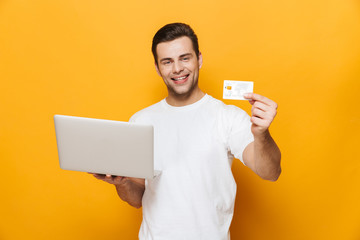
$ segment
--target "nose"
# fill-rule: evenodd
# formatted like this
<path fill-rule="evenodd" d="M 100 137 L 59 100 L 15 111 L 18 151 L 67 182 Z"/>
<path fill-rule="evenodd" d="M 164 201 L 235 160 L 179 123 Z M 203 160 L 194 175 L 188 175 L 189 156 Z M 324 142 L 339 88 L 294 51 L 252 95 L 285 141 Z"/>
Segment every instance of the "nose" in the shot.
<path fill-rule="evenodd" d="M 184 69 L 184 68 L 181 62 L 177 61 L 175 61 L 173 65 L 173 66 L 172 70 L 174 74 L 178 74 L 182 72 Z"/>

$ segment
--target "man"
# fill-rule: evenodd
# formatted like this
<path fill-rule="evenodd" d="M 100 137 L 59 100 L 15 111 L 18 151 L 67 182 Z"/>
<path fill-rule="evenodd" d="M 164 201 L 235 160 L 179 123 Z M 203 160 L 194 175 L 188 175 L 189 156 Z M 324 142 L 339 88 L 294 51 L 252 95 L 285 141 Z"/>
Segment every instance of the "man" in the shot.
<path fill-rule="evenodd" d="M 156 71 L 162 78 L 168 89 L 168 96 L 160 102 L 138 112 L 132 117 L 130 121 L 154 125 L 155 135 L 155 169 L 161 170 L 161 174 L 153 179 L 147 180 L 116 176 L 94 174 L 97 178 L 115 185 L 120 198 L 136 208 L 143 207 L 143 219 L 139 234 L 140 239 L 152 240 L 197 239 L 215 240 L 230 239 L 229 229 L 233 214 L 236 191 L 236 185 L 231 170 L 232 161 L 235 156 L 264 180 L 277 181 L 281 171 L 280 162 L 281 154 L 268 129 L 276 114 L 277 104 L 271 100 L 258 94 L 250 93 L 245 96 L 252 105 L 252 116 L 250 117 L 242 110 L 234 106 L 227 105 L 203 92 L 198 86 L 199 70 L 202 65 L 202 56 L 199 50 L 197 37 L 188 25 L 180 23 L 167 24 L 154 35 L 152 48 Z"/>

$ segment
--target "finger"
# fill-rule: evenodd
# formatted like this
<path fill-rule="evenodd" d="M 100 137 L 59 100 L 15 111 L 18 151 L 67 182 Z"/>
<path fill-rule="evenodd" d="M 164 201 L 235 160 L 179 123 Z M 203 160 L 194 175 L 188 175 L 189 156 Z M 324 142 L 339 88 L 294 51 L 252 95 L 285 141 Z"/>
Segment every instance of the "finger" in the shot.
<path fill-rule="evenodd" d="M 125 179 L 126 181 L 125 177 L 121 176 L 114 176 L 113 181 L 114 184 L 120 184 L 124 183 Z"/>
<path fill-rule="evenodd" d="M 100 180 L 104 180 L 105 175 L 104 177 L 104 175 L 94 173 L 93 176 L 96 178 Z"/>
<path fill-rule="evenodd" d="M 264 103 L 268 105 L 268 104 L 271 100 L 267 98 L 266 97 L 259 94 L 253 93 L 248 93 L 250 94 L 246 94 L 248 99 L 254 100 L 255 101 L 259 101 Z"/>
<path fill-rule="evenodd" d="M 270 107 L 267 105 L 261 102 L 258 101 L 254 103 L 252 108 L 256 108 L 266 112 L 269 111 L 271 111 L 271 107 Z"/>
<path fill-rule="evenodd" d="M 256 102 L 254 100 L 248 100 L 251 105 L 252 105 Z"/>
<path fill-rule="evenodd" d="M 248 100 L 251 100 L 252 98 L 252 93 L 250 92 L 248 93 L 243 94 L 243 97 Z"/>
<path fill-rule="evenodd" d="M 265 128 L 268 128 L 269 126 L 268 121 L 260 118 L 258 117 L 253 117 L 255 116 L 251 117 L 251 122 L 257 126 Z"/>
<path fill-rule="evenodd" d="M 267 112 L 260 110 L 262 109 L 254 108 L 252 111 L 252 116 L 260 118 L 269 122 L 270 124 L 273 121 L 276 115 L 276 110 L 275 112 L 273 111 L 265 111 Z"/>
<path fill-rule="evenodd" d="M 256 102 L 253 106 L 251 110 L 252 113 L 254 113 L 254 111 L 263 111 L 265 113 L 266 117 L 264 116 L 266 118 L 273 120 L 277 113 L 277 110 L 273 108 L 259 102 Z"/>
<path fill-rule="evenodd" d="M 105 177 L 105 179 L 107 182 L 111 182 L 113 179 L 112 175 L 108 174 L 106 174 Z"/>
<path fill-rule="evenodd" d="M 277 108 L 277 104 L 273 101 L 264 96 L 260 95 L 261 94 L 252 93 L 248 93 L 244 95 L 244 99 L 245 98 L 248 100 L 259 101 L 267 105 L 275 108 L 275 109 Z"/>
<path fill-rule="evenodd" d="M 257 117 L 262 119 L 266 119 L 267 117 L 267 113 L 260 109 L 256 108 L 252 109 L 252 116 Z"/>

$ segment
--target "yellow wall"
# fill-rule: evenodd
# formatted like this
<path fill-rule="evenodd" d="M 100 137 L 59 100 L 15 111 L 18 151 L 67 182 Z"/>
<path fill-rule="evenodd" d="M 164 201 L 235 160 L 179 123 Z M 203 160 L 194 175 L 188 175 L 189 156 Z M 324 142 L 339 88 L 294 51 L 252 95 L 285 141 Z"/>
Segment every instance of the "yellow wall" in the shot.
<path fill-rule="evenodd" d="M 360 116 L 359 109 L 360 51 L 360 2 L 356 0 L 331 0 L 219 1 L 211 0 L 155 1 L 33 0 L 1 0 L 0 5 L 0 161 L 1 167 L 0 240 L 35 239 L 136 239 L 142 212 L 132 208 L 118 199 L 112 186 L 97 180 L 88 174 L 61 170 L 58 163 L 53 121 L 53 114 L 62 114 L 119 120 L 128 120 L 133 113 L 165 97 L 166 91 L 160 78 L 156 75 L 150 50 L 152 36 L 158 28 L 169 22 L 180 21 L 189 23 L 198 34 L 205 63 L 200 73 L 201 88 L 218 99 L 222 97 L 222 80 L 227 79 L 255 81 L 255 91 L 274 99 L 279 105 L 279 112 L 271 130 L 283 153 L 283 173 L 277 183 L 264 182 L 237 161 L 233 167 L 238 186 L 235 215 L 231 229 L 232 239 L 263 240 L 329 239 L 360 240 L 360 157 L 359 152 Z M 239 106 L 250 112 L 249 103 L 241 101 L 224 101 Z"/>

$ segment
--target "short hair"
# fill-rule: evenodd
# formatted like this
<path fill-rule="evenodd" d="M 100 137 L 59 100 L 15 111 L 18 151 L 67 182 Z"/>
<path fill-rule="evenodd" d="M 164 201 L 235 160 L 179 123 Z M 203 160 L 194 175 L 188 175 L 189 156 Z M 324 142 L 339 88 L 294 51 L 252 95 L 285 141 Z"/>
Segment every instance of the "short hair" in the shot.
<path fill-rule="evenodd" d="M 192 28 L 188 25 L 183 23 L 172 23 L 164 26 L 156 32 L 156 33 L 153 38 L 152 45 L 152 51 L 156 65 L 157 63 L 157 54 L 156 50 L 157 46 L 159 43 L 171 41 L 179 38 L 184 36 L 189 37 L 192 42 L 193 48 L 196 54 L 197 58 L 199 58 L 199 48 L 198 39 L 195 33 Z"/>

